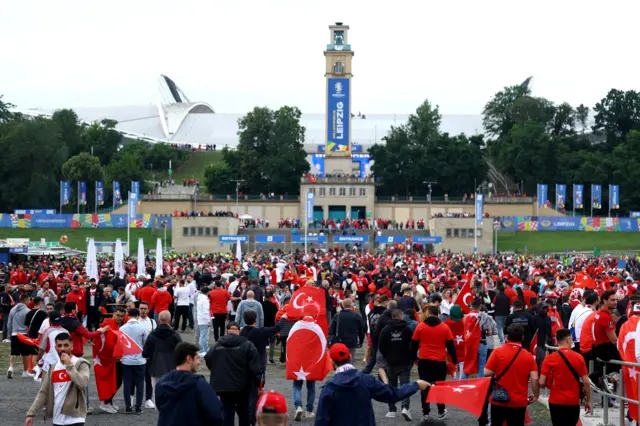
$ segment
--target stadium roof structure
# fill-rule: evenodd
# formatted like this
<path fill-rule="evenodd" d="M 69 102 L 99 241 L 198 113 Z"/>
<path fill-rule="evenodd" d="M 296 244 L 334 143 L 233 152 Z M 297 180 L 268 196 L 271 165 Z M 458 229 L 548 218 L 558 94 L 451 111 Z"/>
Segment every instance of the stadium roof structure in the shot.
<path fill-rule="evenodd" d="M 216 113 L 208 103 L 200 101 L 191 101 L 171 78 L 160 75 L 158 87 L 158 101 L 154 104 L 131 106 L 97 107 L 82 107 L 73 109 L 82 122 L 90 123 L 107 119 L 115 120 L 119 124 L 115 127 L 125 136 L 131 138 L 139 138 L 153 142 L 159 142 L 198 145 L 217 145 L 218 149 L 226 146 L 232 148 L 238 145 L 238 121 L 245 113 Z M 392 126 L 406 123 L 409 114 L 365 114 L 356 113 L 352 119 L 351 138 L 352 143 L 362 145 L 366 148 L 385 137 Z M 462 133 L 473 135 L 483 132 L 482 119 L 481 115 L 446 115 L 442 116 L 441 131 L 454 135 Z M 301 124 L 306 128 L 305 141 L 308 147 L 323 144 L 325 140 L 325 113 L 302 113 Z M 55 109 L 32 108 L 18 111 L 26 115 L 43 116 L 52 115 Z"/>

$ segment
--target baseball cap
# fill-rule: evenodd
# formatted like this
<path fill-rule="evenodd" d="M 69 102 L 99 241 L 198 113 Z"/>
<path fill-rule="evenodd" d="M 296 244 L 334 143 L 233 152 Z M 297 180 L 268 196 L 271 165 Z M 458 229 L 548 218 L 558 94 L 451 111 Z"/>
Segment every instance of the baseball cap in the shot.
<path fill-rule="evenodd" d="M 287 403 L 286 398 L 281 394 L 277 392 L 271 391 L 263 393 L 257 402 L 257 414 L 266 413 L 279 414 L 283 414 L 288 412 Z"/>
<path fill-rule="evenodd" d="M 61 323 L 61 317 L 60 313 L 54 311 L 49 314 L 50 325 L 60 325 Z"/>
<path fill-rule="evenodd" d="M 341 343 L 336 343 L 330 347 L 329 354 L 330 352 L 330 358 L 335 361 L 344 361 L 349 359 L 350 355 L 349 350 L 345 344 Z"/>

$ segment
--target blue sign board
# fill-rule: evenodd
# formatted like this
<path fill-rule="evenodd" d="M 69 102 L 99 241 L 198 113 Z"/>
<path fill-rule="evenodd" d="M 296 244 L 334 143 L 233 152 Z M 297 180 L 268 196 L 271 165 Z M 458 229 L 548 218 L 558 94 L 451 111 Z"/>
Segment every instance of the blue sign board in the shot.
<path fill-rule="evenodd" d="M 640 211 L 631 211 L 630 213 L 630 217 L 633 218 L 640 218 Z"/>
<path fill-rule="evenodd" d="M 285 236 L 283 235 L 256 235 L 255 240 L 256 243 L 284 243 L 285 241 Z"/>
<path fill-rule="evenodd" d="M 475 204 L 475 220 L 476 224 L 481 225 L 483 220 L 483 194 L 481 193 L 476 193 Z"/>
<path fill-rule="evenodd" d="M 14 214 L 18 215 L 31 214 L 56 215 L 57 213 L 56 209 L 16 209 L 15 211 L 14 209 Z"/>
<path fill-rule="evenodd" d="M 323 154 L 313 154 L 312 157 L 312 164 L 311 171 L 310 173 L 318 175 L 321 175 L 323 178 L 325 174 L 325 166 L 324 168 L 325 160 L 325 155 Z"/>
<path fill-rule="evenodd" d="M 538 207 L 542 207 L 546 206 L 548 199 L 548 188 L 547 184 L 538 184 L 537 187 L 537 199 Z"/>
<path fill-rule="evenodd" d="M 242 243 L 248 242 L 249 238 L 248 235 L 220 235 L 219 238 L 219 242 L 222 243 L 236 243 L 234 242 L 239 241 Z"/>
<path fill-rule="evenodd" d="M 350 148 L 349 146 L 350 134 L 350 107 L 349 103 L 350 93 L 350 80 L 347 78 L 329 78 L 327 84 L 328 94 L 327 103 L 328 107 L 327 116 L 327 150 L 332 151 L 348 152 Z"/>
<path fill-rule="evenodd" d="M 418 244 L 438 244 L 442 243 L 442 237 L 440 236 L 414 236 L 412 239 L 413 243 Z"/>
<path fill-rule="evenodd" d="M 369 237 L 367 236 L 335 236 L 333 241 L 335 242 L 333 243 L 368 243 L 369 241 Z"/>
<path fill-rule="evenodd" d="M 612 209 L 619 209 L 620 200 L 619 195 L 619 185 L 611 185 L 610 183 L 609 188 L 609 208 Z"/>
<path fill-rule="evenodd" d="M 405 243 L 407 237 L 403 235 L 389 235 L 387 236 L 376 236 L 375 240 L 377 244 L 378 243 L 382 244 Z"/>
<path fill-rule="evenodd" d="M 15 248 L 9 248 L 9 252 L 12 253 L 28 253 L 28 248 L 26 247 L 17 247 Z"/>
<path fill-rule="evenodd" d="M 306 236 L 298 234 L 294 234 L 293 236 L 292 234 L 292 243 L 305 243 L 305 239 L 307 243 L 325 243 L 327 239 L 325 235 L 310 235 Z"/>

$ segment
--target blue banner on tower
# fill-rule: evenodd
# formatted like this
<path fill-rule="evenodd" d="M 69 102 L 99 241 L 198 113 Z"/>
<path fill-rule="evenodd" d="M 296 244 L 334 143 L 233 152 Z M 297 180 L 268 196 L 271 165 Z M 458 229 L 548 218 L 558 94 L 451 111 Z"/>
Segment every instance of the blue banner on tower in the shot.
<path fill-rule="evenodd" d="M 313 192 L 309 192 L 307 193 L 306 202 L 306 218 L 307 222 L 313 222 L 314 218 L 314 198 L 315 196 Z"/>
<path fill-rule="evenodd" d="M 564 209 L 565 208 L 566 198 L 566 184 L 556 184 L 556 208 L 560 209 Z"/>
<path fill-rule="evenodd" d="M 592 198 L 592 204 L 593 208 L 599 209 L 602 208 L 602 186 L 598 184 L 592 184 L 592 189 L 591 193 L 592 195 L 591 200 Z"/>
<path fill-rule="evenodd" d="M 101 207 L 104 203 L 104 182 L 100 181 L 96 181 L 96 195 L 95 193 L 96 200 L 96 204 Z"/>
<path fill-rule="evenodd" d="M 620 205 L 619 190 L 619 185 L 609 185 L 609 203 L 610 209 L 619 209 Z"/>
<path fill-rule="evenodd" d="M 325 165 L 324 167 L 325 159 L 325 155 L 323 154 L 313 154 L 312 157 L 312 167 L 311 174 L 318 175 L 324 177 L 325 173 Z"/>
<path fill-rule="evenodd" d="M 138 201 L 140 201 L 140 182 L 138 181 L 132 181 L 131 184 L 131 191 L 136 195 L 135 198 Z"/>
<path fill-rule="evenodd" d="M 584 205 L 583 197 L 584 191 L 584 185 L 580 184 L 574 184 L 573 187 L 573 194 L 574 200 L 573 202 L 574 208 L 582 209 Z"/>
<path fill-rule="evenodd" d="M 481 225 L 483 220 L 483 194 L 481 193 L 476 193 L 475 202 L 475 218 L 476 224 Z"/>
<path fill-rule="evenodd" d="M 68 205 L 70 201 L 71 187 L 71 182 L 69 181 L 61 181 L 61 185 L 60 202 L 61 205 Z"/>
<path fill-rule="evenodd" d="M 546 184 L 538 184 L 537 187 L 537 197 L 538 207 L 545 207 L 548 201 L 548 185 Z"/>
<path fill-rule="evenodd" d="M 350 85 L 350 80 L 347 78 L 329 78 L 327 83 L 328 87 L 328 94 L 327 103 L 328 107 L 327 114 L 327 151 L 338 151 L 349 152 L 350 124 L 350 107 L 349 103 Z"/>
<path fill-rule="evenodd" d="M 129 201 L 128 199 L 129 204 L 128 208 L 129 220 L 132 221 L 136 220 L 137 195 L 133 192 L 130 192 L 129 195 Z"/>

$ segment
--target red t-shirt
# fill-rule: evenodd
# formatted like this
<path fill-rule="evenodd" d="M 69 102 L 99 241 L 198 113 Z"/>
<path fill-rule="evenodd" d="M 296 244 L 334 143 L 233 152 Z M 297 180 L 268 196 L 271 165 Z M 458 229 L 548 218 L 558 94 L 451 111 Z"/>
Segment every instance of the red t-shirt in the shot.
<path fill-rule="evenodd" d="M 584 322 L 581 330 L 580 341 L 580 351 L 584 354 L 592 350 L 593 342 L 594 344 L 593 331 L 593 326 L 595 318 L 596 312 L 591 312 L 588 316 Z"/>
<path fill-rule="evenodd" d="M 208 294 L 210 301 L 210 311 L 211 315 L 218 314 L 227 314 L 227 303 L 232 295 L 228 291 L 222 288 L 216 288 Z"/>
<path fill-rule="evenodd" d="M 491 401 L 491 403 L 500 406 L 516 408 L 526 407 L 528 404 L 528 395 L 530 372 L 537 372 L 538 370 L 535 359 L 531 353 L 525 350 L 521 350 L 516 360 L 503 377 L 499 380 L 499 385 L 505 388 L 509 394 L 510 402 L 504 403 Z M 493 371 L 497 377 L 504 371 L 514 358 L 521 345 L 508 342 L 501 347 L 494 349 L 488 360 L 485 368 Z"/>
<path fill-rule="evenodd" d="M 360 293 L 361 292 L 366 292 L 368 287 L 369 283 L 366 277 L 364 276 L 358 278 L 356 281 L 356 291 Z"/>
<path fill-rule="evenodd" d="M 606 343 L 610 343 L 611 341 L 607 335 L 607 332 L 615 331 L 616 329 L 615 323 L 609 311 L 605 307 L 596 312 L 595 318 L 593 326 L 594 345 L 598 345 Z"/>
<path fill-rule="evenodd" d="M 541 369 L 541 375 L 546 376 L 547 386 L 550 390 L 549 403 L 563 405 L 578 405 L 580 401 L 580 388 L 582 385 L 577 382 L 566 363 L 558 353 L 552 353 L 544 359 Z M 574 351 L 565 348 L 561 348 L 562 353 L 568 360 L 580 377 L 587 375 L 587 368 L 583 357 Z"/>
<path fill-rule="evenodd" d="M 446 341 L 453 340 L 453 336 L 449 327 L 443 323 L 441 323 L 436 326 L 429 326 L 423 322 L 420 322 L 414 332 L 412 339 L 419 342 L 418 358 L 437 361 L 447 361 Z"/>

